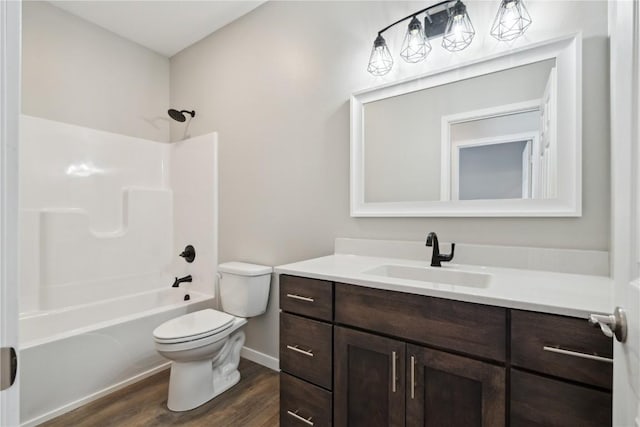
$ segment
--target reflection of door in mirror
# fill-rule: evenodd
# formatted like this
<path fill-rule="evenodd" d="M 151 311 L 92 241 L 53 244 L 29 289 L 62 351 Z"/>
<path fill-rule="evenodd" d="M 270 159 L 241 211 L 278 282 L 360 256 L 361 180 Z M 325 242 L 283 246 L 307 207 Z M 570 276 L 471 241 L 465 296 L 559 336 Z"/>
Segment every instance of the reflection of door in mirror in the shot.
<path fill-rule="evenodd" d="M 537 158 L 533 161 L 538 162 L 540 173 L 536 175 L 539 192 L 535 197 L 543 199 L 557 197 L 557 163 L 556 122 L 551 118 L 555 118 L 556 100 L 556 70 L 554 67 L 550 73 L 541 102 L 540 113 L 540 140 L 541 138 L 540 150 L 536 154 Z"/>
<path fill-rule="evenodd" d="M 541 97 L 522 102 L 443 116 L 442 123 L 441 200 L 489 200 L 512 199 L 547 199 L 556 197 L 557 179 L 557 157 L 555 129 L 555 66 L 548 71 L 544 92 Z"/>

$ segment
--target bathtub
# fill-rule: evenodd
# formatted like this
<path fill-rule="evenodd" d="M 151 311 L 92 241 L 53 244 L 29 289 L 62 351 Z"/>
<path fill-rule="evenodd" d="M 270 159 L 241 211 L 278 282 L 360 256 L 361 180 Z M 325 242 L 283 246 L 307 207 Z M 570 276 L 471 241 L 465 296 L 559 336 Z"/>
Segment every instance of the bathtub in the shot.
<path fill-rule="evenodd" d="M 165 321 L 190 312 L 214 306 L 212 296 L 189 291 L 191 299 L 184 302 L 185 289 L 179 288 L 170 288 L 142 293 L 59 310 L 22 315 L 20 319 L 20 359 L 19 370 L 20 392 L 20 418 L 22 426 L 33 426 L 66 412 L 161 370 L 168 366 L 168 361 L 156 353 L 152 336 L 152 330 Z"/>

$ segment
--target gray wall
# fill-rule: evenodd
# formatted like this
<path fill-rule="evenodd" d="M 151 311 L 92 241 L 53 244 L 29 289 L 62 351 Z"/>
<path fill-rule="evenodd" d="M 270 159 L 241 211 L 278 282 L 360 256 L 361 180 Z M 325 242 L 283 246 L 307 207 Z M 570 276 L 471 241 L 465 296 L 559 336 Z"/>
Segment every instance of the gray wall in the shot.
<path fill-rule="evenodd" d="M 166 114 L 169 104 L 169 59 L 55 7 L 46 2 L 34 1 L 24 1 L 23 5 L 22 56 L 22 112 L 29 115 L 164 142 L 169 141 L 169 120 Z"/>
<path fill-rule="evenodd" d="M 527 2 L 534 22 L 524 39 L 513 44 L 534 42 L 581 29 L 584 35 L 583 124 L 583 216 L 579 218 L 549 219 L 487 218 L 350 218 L 349 213 L 349 99 L 351 92 L 495 52 L 497 43 L 488 33 L 498 2 L 470 2 L 467 7 L 479 35 L 470 48 L 453 56 L 436 45 L 426 62 L 414 65 L 402 63 L 396 55 L 394 68 L 385 78 L 374 78 L 365 71 L 375 32 L 389 23 L 424 6 L 424 2 L 269 2 L 171 58 L 171 103 L 198 111 L 190 129 L 193 136 L 216 130 L 220 132 L 220 261 L 239 260 L 275 265 L 332 253 L 335 236 L 422 240 L 429 231 L 437 231 L 443 241 L 563 248 L 609 249 L 609 162 L 607 2 Z M 247 346 L 277 357 L 277 300 L 274 293 L 267 316 L 249 320 Z M 388 41 L 395 55 L 401 43 L 403 29 L 390 31 Z M 172 124 L 172 138 L 181 138 L 182 126 Z"/>

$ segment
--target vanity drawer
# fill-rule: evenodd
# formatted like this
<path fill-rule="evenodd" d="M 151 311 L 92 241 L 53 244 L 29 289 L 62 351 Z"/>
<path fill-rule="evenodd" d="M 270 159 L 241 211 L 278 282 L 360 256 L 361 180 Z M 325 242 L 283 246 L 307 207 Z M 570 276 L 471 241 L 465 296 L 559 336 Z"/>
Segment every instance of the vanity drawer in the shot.
<path fill-rule="evenodd" d="M 332 425 L 332 393 L 284 373 L 280 373 L 280 426 L 302 427 L 306 426 L 321 427 Z"/>
<path fill-rule="evenodd" d="M 327 389 L 332 389 L 332 325 L 325 323 L 281 312 L 280 319 L 280 364 L 282 370 L 304 379 Z"/>
<path fill-rule="evenodd" d="M 516 310 L 511 310 L 511 365 L 608 389 L 612 388 L 613 364 L 607 361 L 592 359 L 593 355 L 607 360 L 613 358 L 613 348 L 612 339 L 603 335 L 599 329 L 593 327 L 584 319 Z"/>
<path fill-rule="evenodd" d="M 515 426 L 565 426 L 598 427 L 611 426 L 612 406 L 612 394 L 606 392 L 547 378 L 533 374 L 522 372 L 516 369 L 511 370 L 510 425 Z"/>
<path fill-rule="evenodd" d="M 498 361 L 506 361 L 506 308 L 495 307 L 431 297 L 336 283 L 335 290 L 335 317 L 336 323 L 353 326 L 404 339 Z"/>
<path fill-rule="evenodd" d="M 333 286 L 332 282 L 286 275 L 280 275 L 280 308 L 284 311 L 295 313 L 327 321 L 331 321 L 333 317 Z"/>

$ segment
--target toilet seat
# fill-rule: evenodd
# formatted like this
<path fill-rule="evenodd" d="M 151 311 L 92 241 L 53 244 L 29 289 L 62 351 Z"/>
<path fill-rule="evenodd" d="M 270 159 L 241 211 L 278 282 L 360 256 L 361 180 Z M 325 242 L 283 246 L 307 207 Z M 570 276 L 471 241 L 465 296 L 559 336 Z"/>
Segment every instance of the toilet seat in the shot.
<path fill-rule="evenodd" d="M 166 322 L 156 328 L 153 332 L 154 339 L 157 343 L 168 344 L 175 344 L 203 339 L 213 335 L 217 335 L 231 327 L 234 323 L 235 317 L 226 313 L 210 309 L 206 309 L 184 315 Z"/>

